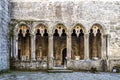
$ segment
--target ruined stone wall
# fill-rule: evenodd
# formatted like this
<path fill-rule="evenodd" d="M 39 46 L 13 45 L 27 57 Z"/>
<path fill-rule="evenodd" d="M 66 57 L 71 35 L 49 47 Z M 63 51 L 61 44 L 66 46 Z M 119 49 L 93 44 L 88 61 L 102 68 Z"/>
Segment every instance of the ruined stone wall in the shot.
<path fill-rule="evenodd" d="M 57 0 L 40 0 L 36 2 L 32 1 L 34 0 L 25 1 L 24 3 L 24 0 L 19 1 L 15 0 L 11 0 L 12 11 L 11 16 L 12 19 L 23 20 L 27 20 L 40 21 L 46 24 L 50 31 L 57 23 L 63 23 L 67 28 L 70 31 L 73 26 L 75 26 L 75 24 L 80 23 L 85 27 L 87 33 L 89 33 L 89 31 L 93 24 L 97 23 L 101 25 L 103 27 L 104 33 L 102 34 L 107 35 L 108 42 L 107 40 L 107 51 L 106 49 L 102 49 L 105 50 L 102 52 L 107 53 L 109 59 L 120 59 L 120 15 L 120 1 L 110 1 L 106 2 L 102 1 L 89 1 L 73 0 L 67 1 L 61 0 L 63 1 Z"/>
<path fill-rule="evenodd" d="M 5 69 L 9 69 L 9 34 L 8 36 L 9 30 L 9 24 L 10 20 L 9 7 L 9 0 L 0 0 L 0 71 Z"/>
<path fill-rule="evenodd" d="M 76 23 L 81 23 L 86 29 L 88 33 L 89 31 L 89 30 L 93 24 L 97 23 L 104 27 L 103 28 L 105 33 L 105 34 L 109 34 L 110 39 L 108 40 L 110 41 L 109 46 L 109 55 L 112 56 L 120 56 L 120 25 L 120 20 L 119 16 L 120 12 L 119 8 L 120 6 L 120 2 L 114 1 L 105 2 L 101 1 L 71 1 L 73 0 L 67 1 L 55 1 L 49 0 L 34 2 L 35 1 L 29 2 L 31 1 L 27 2 L 14 0 L 11 0 L 12 10 L 12 11 L 11 15 L 12 19 L 25 20 L 37 20 L 45 22 L 47 25 L 48 23 L 48 27 L 54 27 L 56 23 L 61 23 L 65 24 L 65 25 L 68 29 L 73 27 Z"/>

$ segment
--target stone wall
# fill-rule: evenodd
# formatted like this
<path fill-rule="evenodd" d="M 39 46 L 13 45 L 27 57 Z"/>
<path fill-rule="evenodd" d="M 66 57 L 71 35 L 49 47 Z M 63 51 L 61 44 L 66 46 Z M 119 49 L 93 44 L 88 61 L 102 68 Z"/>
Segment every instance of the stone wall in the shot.
<path fill-rule="evenodd" d="M 54 1 L 55 0 L 51 1 L 47 0 L 48 1 L 34 2 L 23 2 L 25 1 L 19 2 L 18 0 L 18 2 L 14 0 L 14 2 L 11 1 L 12 8 L 12 12 L 11 15 L 12 19 L 25 20 L 38 20 L 46 22 L 48 24 L 54 24 L 51 26 L 48 25 L 48 27 L 53 27 L 55 23 L 64 23 L 66 27 L 72 27 L 77 23 L 81 23 L 89 32 L 89 30 L 94 23 L 97 23 L 103 26 L 103 28 L 106 34 L 110 34 L 110 51 L 111 55 L 113 54 L 120 55 L 119 53 L 118 53 L 120 49 L 119 50 L 120 46 L 119 43 L 120 29 L 119 25 L 120 25 L 119 19 L 120 9 L 119 11 L 120 2 L 114 1 L 109 2 L 95 1 L 80 1 L 76 2 L 72 1 L 64 1 L 66 2 Z"/>
<path fill-rule="evenodd" d="M 15 61 L 13 66 L 12 64 L 13 69 L 16 70 L 46 70 L 48 66 L 47 65 L 47 61 L 32 61 L 34 62 L 28 61 Z"/>
<path fill-rule="evenodd" d="M 68 69 L 77 70 L 91 70 L 91 68 L 95 68 L 99 71 L 103 71 L 102 65 L 103 67 L 102 62 L 101 60 L 96 61 L 88 60 L 72 60 L 67 62 L 68 66 L 67 64 Z M 106 67 L 105 64 L 104 67 Z"/>
<path fill-rule="evenodd" d="M 0 71 L 5 69 L 9 69 L 9 34 L 8 36 L 9 30 L 9 24 L 10 20 L 9 7 L 9 0 L 1 0 L 0 3 Z"/>
<path fill-rule="evenodd" d="M 57 1 L 51 0 L 40 1 L 35 2 L 31 0 L 23 2 L 25 1 L 23 0 L 24 1 L 11 0 L 12 11 L 11 16 L 12 19 L 23 20 L 39 21 L 43 22 L 47 25 L 50 30 L 58 23 L 62 23 L 66 26 L 69 31 L 75 24 L 80 23 L 84 26 L 87 32 L 88 33 L 93 24 L 97 23 L 101 25 L 103 27 L 104 33 L 108 38 L 107 45 L 107 49 L 103 51 L 108 57 L 110 59 L 120 58 L 120 21 L 119 23 L 120 19 L 120 2 L 116 1 L 110 1 L 106 2 L 102 1 L 82 1 L 77 0 L 75 1 L 73 0 L 67 1 L 62 0 L 64 1 L 55 0 Z"/>

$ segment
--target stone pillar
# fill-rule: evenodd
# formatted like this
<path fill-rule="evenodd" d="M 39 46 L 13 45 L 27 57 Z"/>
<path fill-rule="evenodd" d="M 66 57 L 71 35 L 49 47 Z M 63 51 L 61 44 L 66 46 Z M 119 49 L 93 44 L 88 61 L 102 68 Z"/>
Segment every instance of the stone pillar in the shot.
<path fill-rule="evenodd" d="M 109 48 L 110 50 L 109 46 L 110 48 L 110 34 L 107 34 L 106 37 L 106 54 L 107 66 L 107 70 L 110 71 L 111 71 L 111 67 L 110 69 L 111 66 L 109 62 L 110 57 L 109 59 L 110 52 Z"/>
<path fill-rule="evenodd" d="M 106 35 L 106 56 L 107 60 L 109 57 L 110 49 L 109 51 L 110 47 L 109 49 L 110 45 L 110 35 L 108 35 L 110 34 Z"/>
<path fill-rule="evenodd" d="M 109 43 L 109 35 L 103 35 L 102 40 L 102 47 L 101 52 L 102 50 L 101 58 L 103 59 L 107 59 L 108 57 L 109 49 L 109 45 L 108 47 Z"/>
<path fill-rule="evenodd" d="M 70 66 L 71 60 L 71 55 L 72 47 L 71 42 L 72 44 L 71 40 L 71 36 L 72 35 L 68 34 L 67 39 L 67 58 L 66 56 L 67 63 L 66 67 L 68 68 L 72 66 Z"/>
<path fill-rule="evenodd" d="M 13 41 L 13 50 L 12 48 L 13 52 L 13 57 L 15 58 L 16 49 L 15 45 L 16 45 L 15 35 L 14 34 Z"/>
<path fill-rule="evenodd" d="M 31 37 L 31 60 L 36 60 L 35 57 L 35 35 L 32 34 Z"/>
<path fill-rule="evenodd" d="M 71 48 L 72 50 L 71 43 L 71 35 L 68 35 L 67 38 L 67 58 L 70 59 L 71 59 L 71 50 L 72 52 Z"/>
<path fill-rule="evenodd" d="M 84 42 L 84 54 L 85 52 L 84 57 L 85 55 L 84 59 L 89 59 L 89 34 L 85 34 L 84 39 L 85 37 Z"/>
<path fill-rule="evenodd" d="M 10 38 L 10 57 L 14 57 L 14 38 Z"/>
<path fill-rule="evenodd" d="M 14 57 L 17 61 L 18 59 L 18 36 L 16 35 L 14 35 Z"/>
<path fill-rule="evenodd" d="M 103 35 L 102 38 L 102 42 L 101 46 L 102 44 L 101 49 L 101 59 L 105 59 L 106 55 L 106 35 Z"/>
<path fill-rule="evenodd" d="M 52 69 L 54 63 L 53 62 L 54 57 L 53 54 L 53 37 L 52 33 L 50 33 L 49 38 L 49 43 L 48 41 L 49 45 L 49 48 L 48 59 L 49 64 L 48 65 L 49 67 L 47 68 Z"/>

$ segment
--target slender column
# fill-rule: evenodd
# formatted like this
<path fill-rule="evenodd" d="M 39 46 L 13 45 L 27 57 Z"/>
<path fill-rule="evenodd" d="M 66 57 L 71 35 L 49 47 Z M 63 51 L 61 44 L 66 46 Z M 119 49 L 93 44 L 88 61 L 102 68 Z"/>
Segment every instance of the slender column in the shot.
<path fill-rule="evenodd" d="M 110 43 L 110 35 L 108 35 L 110 34 L 106 35 L 106 50 L 107 48 L 106 52 L 106 56 L 107 60 L 109 57 L 110 49 L 109 51 L 110 47 L 109 49 L 110 45 L 109 47 Z"/>
<path fill-rule="evenodd" d="M 11 48 L 10 57 L 15 57 L 13 56 L 14 50 L 14 39 L 12 37 L 10 41 L 10 48 L 11 46 L 10 50 Z"/>
<path fill-rule="evenodd" d="M 71 44 L 71 35 L 68 35 L 67 38 L 67 59 L 71 59 L 71 47 L 72 49 Z"/>
<path fill-rule="evenodd" d="M 17 61 L 18 59 L 18 38 L 16 34 L 14 37 L 14 57 Z"/>
<path fill-rule="evenodd" d="M 15 58 L 16 49 L 15 45 L 16 45 L 15 35 L 14 34 L 13 43 L 13 57 Z"/>
<path fill-rule="evenodd" d="M 49 65 L 49 69 L 51 69 L 52 68 L 54 63 L 53 62 L 53 57 L 54 59 L 53 54 L 53 39 L 52 32 L 49 36 L 49 50 L 48 57 Z"/>
<path fill-rule="evenodd" d="M 71 54 L 72 49 L 71 42 L 71 37 L 70 32 L 67 37 L 67 57 L 66 58 L 67 62 L 66 65 L 67 63 L 66 67 L 70 67 Z"/>
<path fill-rule="evenodd" d="M 89 34 L 85 34 L 85 39 L 84 46 L 84 50 L 85 54 L 83 55 L 85 55 L 84 59 L 89 59 Z"/>
<path fill-rule="evenodd" d="M 108 47 L 109 43 L 109 35 L 103 35 L 102 42 L 102 56 L 101 54 L 102 58 L 103 59 L 107 59 L 108 57 L 109 49 L 109 45 Z"/>
<path fill-rule="evenodd" d="M 35 37 L 32 33 L 31 38 L 31 60 L 36 60 L 35 57 Z"/>
<path fill-rule="evenodd" d="M 105 59 L 106 55 L 106 48 L 107 50 L 106 45 L 106 35 L 103 35 L 102 40 L 101 53 L 101 59 Z"/>
<path fill-rule="evenodd" d="M 109 61 L 110 57 L 109 59 L 110 53 L 110 49 L 109 51 L 110 47 L 109 49 L 110 45 L 109 47 L 110 43 L 110 35 L 108 33 L 106 36 L 106 50 L 107 48 L 106 53 L 107 66 L 107 70 L 109 70 L 110 72 L 111 69 Z"/>

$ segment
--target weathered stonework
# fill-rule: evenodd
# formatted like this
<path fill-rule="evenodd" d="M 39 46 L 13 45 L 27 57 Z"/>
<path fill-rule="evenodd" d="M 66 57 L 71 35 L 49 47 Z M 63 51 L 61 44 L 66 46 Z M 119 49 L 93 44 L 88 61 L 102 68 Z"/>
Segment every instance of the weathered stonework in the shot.
<path fill-rule="evenodd" d="M 108 70 L 111 70 L 114 65 L 118 65 L 113 63 L 116 58 L 119 63 L 120 57 L 120 16 L 120 2 L 116 1 L 110 1 L 106 2 L 102 1 L 76 1 L 72 0 L 68 1 L 55 1 L 49 0 L 33 2 L 31 1 L 27 2 L 14 0 L 11 0 L 11 8 L 12 6 L 11 14 L 11 18 L 19 21 L 16 24 L 16 25 L 20 23 L 19 22 L 29 21 L 34 22 L 29 26 L 31 26 L 31 30 L 34 31 L 34 27 L 38 24 L 40 23 L 45 24 L 48 28 L 50 35 L 54 34 L 53 33 L 53 31 L 56 25 L 60 23 L 64 24 L 67 29 L 67 34 L 68 38 L 70 37 L 71 31 L 74 26 L 78 23 L 82 24 L 86 31 L 86 36 L 87 36 L 85 45 L 86 43 L 87 45 L 88 35 L 92 26 L 97 23 L 101 25 L 103 29 L 103 42 L 104 46 L 102 48 L 102 57 L 101 61 L 103 59 L 107 60 L 107 66 Z M 69 54 L 68 58 L 68 64 L 67 62 L 68 68 L 81 69 L 84 67 L 91 66 L 91 67 L 84 69 L 90 69 L 93 65 L 97 67 L 99 71 L 100 69 L 101 71 L 101 64 L 99 60 L 95 62 L 93 61 L 87 63 L 87 61 L 74 61 L 70 60 L 71 56 L 71 50 L 69 46 L 71 46 L 71 44 L 67 44 L 67 50 Z M 86 53 L 85 59 L 88 59 L 89 57 L 89 50 L 87 47 L 85 50 L 85 55 Z M 54 52 L 50 50 L 49 55 L 51 57 L 53 57 L 52 53 Z M 50 39 L 51 42 L 53 38 L 51 36 Z M 69 38 L 68 42 L 71 40 Z M 52 45 L 53 42 L 49 44 Z M 52 49 L 52 50 L 54 49 L 50 48 L 48 49 Z M 113 61 L 113 62 L 111 61 L 112 59 Z M 52 61 L 49 62 L 52 63 Z M 48 64 L 51 65 L 53 64 Z"/>
<path fill-rule="evenodd" d="M 9 8 L 9 4 L 10 6 L 9 1 L 10 0 L 1 0 L 0 3 L 0 72 L 2 70 L 9 69 L 9 51 L 10 47 L 9 42 L 9 28 L 10 16 L 9 12 L 10 14 Z"/>

